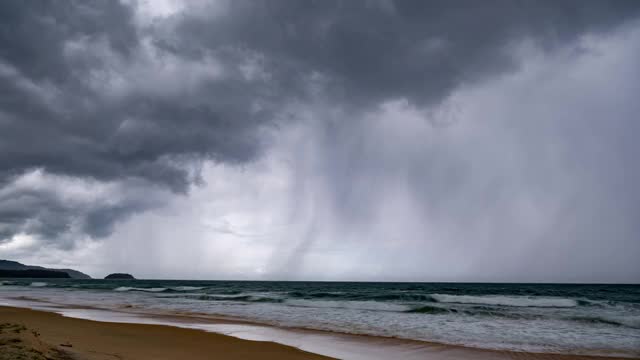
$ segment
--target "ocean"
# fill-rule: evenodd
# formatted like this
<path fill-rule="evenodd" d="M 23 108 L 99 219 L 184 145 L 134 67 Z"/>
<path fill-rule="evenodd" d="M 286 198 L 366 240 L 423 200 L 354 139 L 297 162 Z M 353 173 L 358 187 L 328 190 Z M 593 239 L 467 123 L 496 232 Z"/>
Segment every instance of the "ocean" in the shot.
<path fill-rule="evenodd" d="M 307 329 L 338 334 L 355 334 L 447 344 L 486 349 L 549 353 L 605 355 L 640 357 L 640 285 L 518 284 L 440 283 L 286 282 L 240 281 L 118 280 L 93 280 L 53 279 L 39 280 L 17 279 L 0 281 L 0 303 L 14 305 L 18 302 L 45 303 L 81 308 L 96 308 L 119 312 L 137 312 L 147 314 L 179 314 L 183 316 L 222 316 L 284 328 Z"/>

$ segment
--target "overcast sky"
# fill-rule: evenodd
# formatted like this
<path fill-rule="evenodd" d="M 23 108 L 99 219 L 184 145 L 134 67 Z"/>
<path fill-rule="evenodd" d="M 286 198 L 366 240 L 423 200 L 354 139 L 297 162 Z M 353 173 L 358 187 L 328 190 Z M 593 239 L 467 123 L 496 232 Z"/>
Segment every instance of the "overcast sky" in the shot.
<path fill-rule="evenodd" d="M 98 277 L 116 271 L 152 278 L 336 280 L 611 282 L 640 282 L 640 29 L 640 0 L 343 1 L 204 1 L 6 1 L 0 1 L 0 257 L 38 265 L 72 267 Z"/>

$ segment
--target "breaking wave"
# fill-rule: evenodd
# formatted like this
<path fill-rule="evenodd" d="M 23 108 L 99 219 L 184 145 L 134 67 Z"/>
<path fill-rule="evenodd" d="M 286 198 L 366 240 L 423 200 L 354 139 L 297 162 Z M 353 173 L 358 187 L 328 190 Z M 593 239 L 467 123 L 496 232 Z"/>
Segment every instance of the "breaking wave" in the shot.
<path fill-rule="evenodd" d="M 474 304 L 498 306 L 523 307 L 546 307 L 567 308 L 579 306 L 576 300 L 561 298 L 525 297 L 527 296 L 479 296 L 457 295 L 433 294 L 429 296 L 436 302 L 441 303 L 464 304 Z"/>
<path fill-rule="evenodd" d="M 447 314 L 453 312 L 457 312 L 457 310 L 453 309 L 448 309 L 440 307 L 425 305 L 427 306 L 422 306 L 412 309 L 406 311 L 404 312 L 411 313 L 436 314 Z"/>
<path fill-rule="evenodd" d="M 404 305 L 391 303 L 368 301 L 329 301 L 299 300 L 288 300 L 284 303 L 289 306 L 299 307 L 320 308 L 349 309 L 378 311 L 401 312 L 406 311 L 408 307 Z"/>
<path fill-rule="evenodd" d="M 162 292 L 168 290 L 168 288 L 159 287 L 155 288 L 147 288 L 127 287 L 119 287 L 115 289 L 114 290 L 114 291 L 123 292 L 133 291 L 152 292 Z"/>
<path fill-rule="evenodd" d="M 571 320 L 579 322 L 590 323 L 603 324 L 621 326 L 638 329 L 640 329 L 640 317 L 611 317 L 589 316 L 578 316 L 569 318 Z"/>
<path fill-rule="evenodd" d="M 185 296 L 185 297 L 199 300 L 208 301 L 224 301 L 247 302 L 261 302 L 282 303 L 285 299 L 271 297 L 252 295 L 235 295 L 213 294 L 199 294 L 201 295 Z"/>
<path fill-rule="evenodd" d="M 122 292 L 133 291 L 152 292 L 156 293 L 167 292 L 184 292 L 195 291 L 200 290 L 205 288 L 203 287 L 184 286 L 170 287 L 153 287 L 149 288 L 131 287 L 124 286 L 113 289 L 115 291 Z"/>
<path fill-rule="evenodd" d="M 204 287 L 186 286 L 176 286 L 178 287 L 174 287 L 170 288 L 171 290 L 180 292 L 185 291 L 195 291 L 204 289 Z"/>

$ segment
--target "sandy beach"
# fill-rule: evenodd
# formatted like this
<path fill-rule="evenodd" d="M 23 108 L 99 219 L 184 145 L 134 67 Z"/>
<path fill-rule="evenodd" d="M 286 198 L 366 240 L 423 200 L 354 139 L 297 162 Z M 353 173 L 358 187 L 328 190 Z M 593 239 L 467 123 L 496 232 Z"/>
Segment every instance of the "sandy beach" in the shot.
<path fill-rule="evenodd" d="M 326 357 L 302 351 L 298 349 L 274 343 L 243 340 L 228 336 L 201 331 L 160 325 L 129 324 L 101 322 L 64 317 L 58 314 L 27 309 L 7 307 L 0 307 L 0 360 L 29 359 L 37 360 L 51 359 L 55 360 L 70 359 L 110 360 L 117 359 L 155 360 L 162 359 L 284 359 L 330 359 Z"/>

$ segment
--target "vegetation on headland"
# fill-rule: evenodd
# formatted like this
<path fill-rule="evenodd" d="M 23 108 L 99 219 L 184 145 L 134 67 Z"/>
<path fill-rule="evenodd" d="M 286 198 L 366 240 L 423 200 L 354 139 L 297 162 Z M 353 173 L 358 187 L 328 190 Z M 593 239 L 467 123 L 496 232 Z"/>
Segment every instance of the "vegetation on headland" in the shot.
<path fill-rule="evenodd" d="M 90 279 L 90 276 L 79 271 L 71 269 L 63 269 L 47 268 L 40 266 L 30 265 L 26 265 L 15 261 L 5 260 L 0 260 L 0 270 L 8 270 L 12 271 L 21 270 L 41 270 L 62 272 L 68 274 L 68 277 L 78 279 Z M 41 276 L 44 277 L 54 277 L 52 276 Z M 18 277 L 25 277 L 23 276 L 15 276 Z M 30 276 L 33 277 L 39 277 L 37 276 Z"/>
<path fill-rule="evenodd" d="M 40 270 L 29 269 L 25 270 L 0 270 L 0 278 L 71 278 L 68 273 L 59 271 L 45 270 Z"/>

